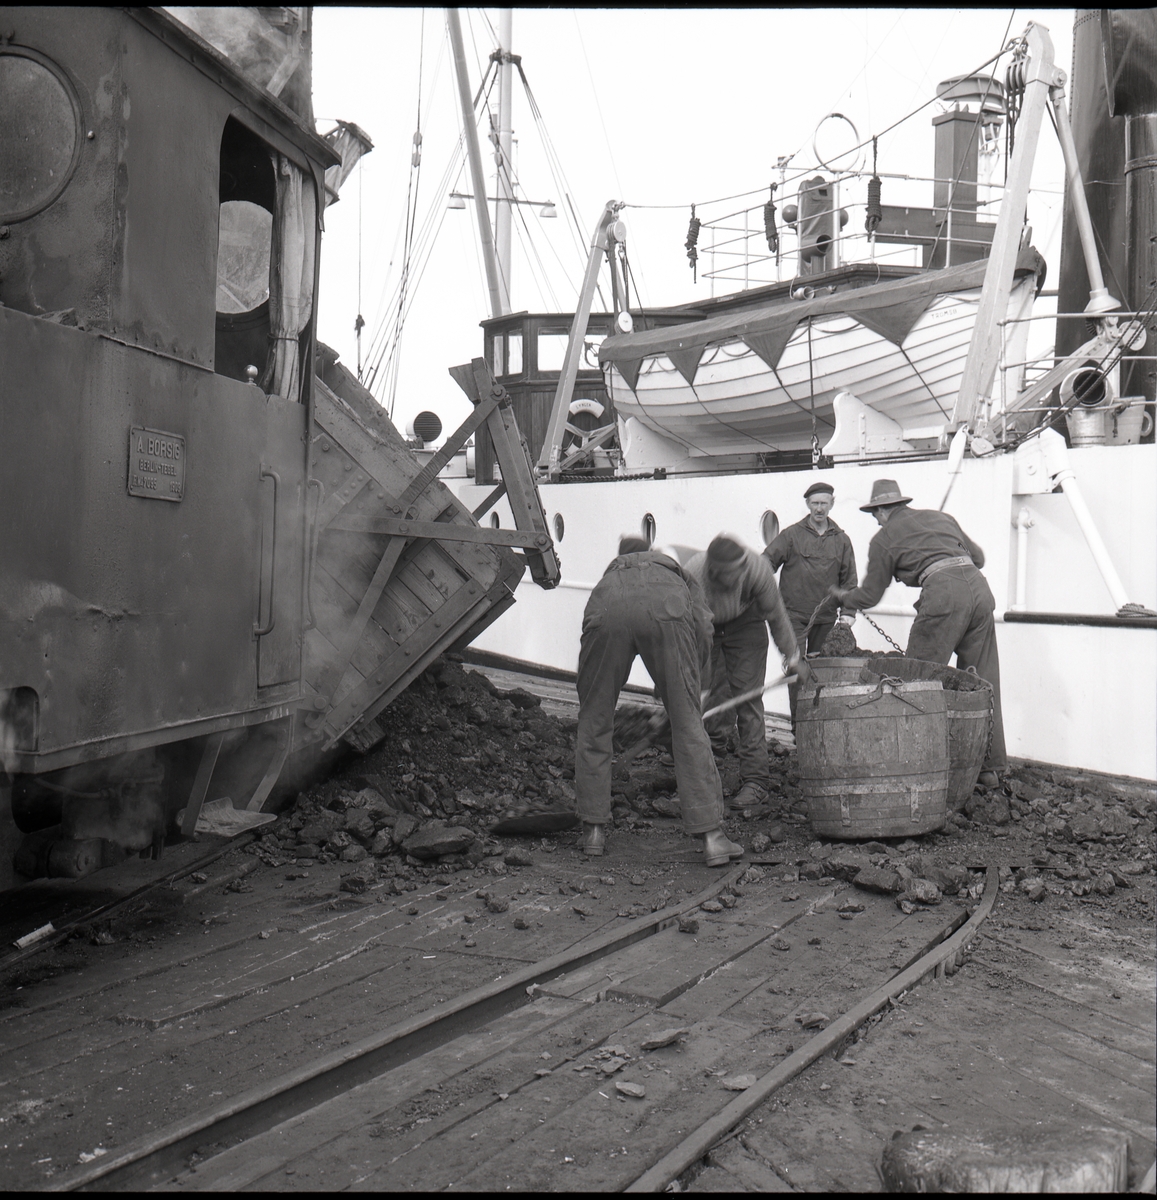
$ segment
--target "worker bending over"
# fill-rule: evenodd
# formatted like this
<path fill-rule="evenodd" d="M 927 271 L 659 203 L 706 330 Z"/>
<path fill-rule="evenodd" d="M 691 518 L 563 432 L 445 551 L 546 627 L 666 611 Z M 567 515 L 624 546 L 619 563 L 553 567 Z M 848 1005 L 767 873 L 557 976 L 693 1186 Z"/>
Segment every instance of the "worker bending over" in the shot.
<path fill-rule="evenodd" d="M 893 578 L 911 587 L 921 587 L 906 653 L 907 657 L 946 665 L 954 652 L 960 669 L 971 667 L 993 688 L 993 724 L 989 747 L 979 782 L 994 787 L 1007 764 L 1002 717 L 998 654 L 994 618 L 995 601 L 980 568 L 984 563 L 983 550 L 966 535 L 953 517 L 940 511 L 909 508 L 910 498 L 902 496 L 895 480 L 876 480 L 870 501 L 860 509 L 873 514 L 882 529 L 871 539 L 867 571 L 859 589 L 832 588 L 831 594 L 841 605 L 862 611 L 877 604 Z"/>
<path fill-rule="evenodd" d="M 809 674 L 768 560 L 730 535 L 720 534 L 713 539 L 707 550 L 690 558 L 685 571 L 701 586 L 713 619 L 713 672 L 708 708 L 758 687 L 766 681 L 768 626 L 785 661 L 785 670 L 798 673 L 802 684 Z M 736 707 L 741 788 L 731 801 L 732 809 L 748 808 L 766 799 L 770 787 L 763 700 L 761 694 Z"/>
<path fill-rule="evenodd" d="M 576 809 L 584 828 L 580 844 L 586 855 L 603 855 L 611 805 L 612 743 L 615 705 L 637 654 L 641 656 L 670 718 L 675 775 L 685 833 L 704 836 L 706 865 L 722 866 L 743 853 L 743 847 L 729 840 L 722 829 L 723 804 L 721 784 L 701 715 L 701 668 L 709 663 L 712 623 L 699 588 L 672 557 L 648 549 L 645 540 L 623 537 L 619 552 L 593 590 L 584 612 L 577 677 L 579 704 L 575 765 Z"/>

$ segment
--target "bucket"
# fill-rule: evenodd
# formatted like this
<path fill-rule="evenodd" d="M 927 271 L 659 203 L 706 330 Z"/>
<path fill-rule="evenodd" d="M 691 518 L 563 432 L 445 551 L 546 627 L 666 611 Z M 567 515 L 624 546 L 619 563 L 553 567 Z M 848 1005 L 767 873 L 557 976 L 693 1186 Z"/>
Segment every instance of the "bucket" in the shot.
<path fill-rule="evenodd" d="M 946 693 L 936 680 L 906 681 L 883 677 L 874 684 L 850 683 L 821 684 L 801 692 L 796 715 L 796 740 L 801 791 L 807 800 L 810 823 L 817 834 L 836 839 L 863 839 L 919 835 L 942 827 L 946 821 L 949 760 Z"/>
<path fill-rule="evenodd" d="M 812 670 L 816 683 L 820 685 L 843 682 L 859 682 L 866 659 L 862 657 L 821 657 L 807 658 L 808 667 Z"/>
<path fill-rule="evenodd" d="M 941 683 L 946 696 L 949 754 L 949 770 L 947 803 L 949 811 L 960 812 L 973 792 L 988 748 L 992 717 L 992 687 L 973 672 L 915 659 L 878 655 L 869 659 L 864 669 L 863 682 L 874 683 L 882 674 L 908 681 L 931 680 Z"/>
<path fill-rule="evenodd" d="M 1105 441 L 1107 445 L 1119 445 L 1136 444 L 1152 430 L 1153 422 L 1151 415 L 1144 407 L 1144 397 L 1138 398 L 1127 398 L 1121 403 L 1109 410 L 1107 416 Z"/>
<path fill-rule="evenodd" d="M 1093 409 L 1077 409 L 1066 414 L 1066 418 L 1071 444 L 1075 448 L 1099 445 L 1104 445 L 1106 440 L 1106 411 L 1103 407 Z"/>

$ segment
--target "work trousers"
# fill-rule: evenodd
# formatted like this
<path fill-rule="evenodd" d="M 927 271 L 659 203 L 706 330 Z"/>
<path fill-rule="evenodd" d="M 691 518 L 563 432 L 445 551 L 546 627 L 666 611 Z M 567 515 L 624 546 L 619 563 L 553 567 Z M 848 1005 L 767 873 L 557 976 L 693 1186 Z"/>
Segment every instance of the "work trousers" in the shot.
<path fill-rule="evenodd" d="M 827 637 L 834 627 L 835 622 L 834 617 L 829 620 L 817 621 L 808 632 L 805 646 L 804 631 L 811 616 L 811 612 L 804 614 L 788 609 L 788 614 L 801 655 L 820 654 Z M 788 685 L 789 704 L 793 730 L 795 726 L 796 711 L 799 685 L 793 683 Z"/>
<path fill-rule="evenodd" d="M 687 585 L 678 575 L 655 563 L 642 563 L 607 572 L 594 588 L 584 614 L 577 678 L 579 706 L 575 764 L 576 812 L 583 823 L 604 824 L 610 820 L 614 712 L 619 692 L 627 680 L 636 655 L 642 656 L 671 722 L 673 759 L 684 828 L 687 834 L 701 834 L 720 827 L 723 813 L 722 788 L 701 714 L 699 652 Z"/>
<path fill-rule="evenodd" d="M 974 668 L 977 674 L 993 686 L 993 722 L 991 738 L 983 769 L 1001 771 L 1008 767 L 1002 716 L 999 663 L 994 618 L 995 602 L 984 576 L 973 565 L 959 565 L 946 568 L 927 577 L 916 605 L 917 615 L 912 627 L 906 653 L 908 657 L 947 665 L 954 652 L 958 669 Z"/>
<path fill-rule="evenodd" d="M 768 635 L 766 622 L 749 618 L 716 625 L 713 642 L 711 691 L 706 705 L 710 708 L 763 684 L 767 670 Z M 762 696 L 757 696 L 732 710 L 710 720 L 710 733 L 716 739 L 725 738 L 734 718 L 738 732 L 737 754 L 742 783 L 753 782 L 765 788 L 770 787 L 770 772 L 766 741 L 766 729 Z"/>

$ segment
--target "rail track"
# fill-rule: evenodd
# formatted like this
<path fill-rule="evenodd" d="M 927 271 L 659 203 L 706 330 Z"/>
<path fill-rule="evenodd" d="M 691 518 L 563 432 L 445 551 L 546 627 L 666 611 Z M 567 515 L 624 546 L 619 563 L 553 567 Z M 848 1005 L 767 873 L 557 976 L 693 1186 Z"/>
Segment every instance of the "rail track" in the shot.
<path fill-rule="evenodd" d="M 16 948 L 0 955 L 0 974 L 7 972 L 39 954 L 66 941 L 82 927 L 102 920 L 107 921 L 159 890 L 168 887 L 204 869 L 231 852 L 241 849 L 255 840 L 255 833 L 245 833 L 229 839 L 213 837 L 208 847 L 191 842 L 169 851 L 169 864 L 164 867 L 158 862 L 136 864 L 147 877 L 139 884 L 114 896 L 76 905 L 69 904 L 53 894 L 53 884 L 75 885 L 71 880 L 51 880 L 37 892 L 27 889 L 23 895 L 32 901 L 27 909 L 49 919 L 36 928 L 34 919 L 26 919 L 27 935 L 12 942 Z M 189 892 L 188 896 L 229 882 L 236 872 L 207 881 Z M 55 914 L 62 910 L 67 914 L 62 917 Z M 14 919 L 7 913 L 8 924 Z"/>
<path fill-rule="evenodd" d="M 185 1189 L 343 1186 L 494 1186 L 503 1173 L 500 1141 L 510 1143 L 528 1119 L 523 1111 L 547 1089 L 589 1114 L 590 1128 L 570 1131 L 571 1143 L 611 1137 L 624 1141 L 621 1160 L 596 1178 L 576 1178 L 569 1169 L 581 1155 L 550 1147 L 544 1164 L 562 1173 L 556 1179 L 511 1163 L 519 1186 L 571 1186 L 660 1191 L 704 1158 L 730 1130 L 823 1055 L 839 1050 L 865 1023 L 922 980 L 953 973 L 998 895 L 995 869 L 988 869 L 985 893 L 971 914 L 966 909 L 928 935 L 928 926 L 899 916 L 889 899 L 863 906 L 855 917 L 835 911 L 847 885 L 829 886 L 810 903 L 787 913 L 781 899 L 745 919 L 693 939 L 679 932 L 679 918 L 736 886 L 742 863 L 684 902 L 583 940 L 111 1152 L 86 1168 L 52 1180 L 48 1190 L 121 1190 L 173 1186 Z M 711 1069 L 714 1082 L 719 1064 L 745 1059 L 761 1070 L 729 1104 L 731 1092 L 693 1087 Z M 855 964 L 866 938 L 891 959 L 919 933 L 919 949 L 889 973 Z M 429 1096 L 464 1098 L 437 1113 L 388 1126 L 399 1105 Z M 804 934 L 822 929 L 805 942 L 835 944 L 827 979 L 807 979 Z M 832 1020 L 800 1009 L 846 1004 L 834 988 L 855 980 L 856 1002 Z M 628 1074 L 660 1107 L 619 1096 L 614 1084 Z M 686 1031 L 668 1047 L 640 1049 L 662 1023 Z M 342 1148 L 358 1128 L 373 1141 L 371 1159 Z M 824 1026 L 797 1048 L 778 1035 L 810 1023 Z M 610 1134 L 607 1114 L 639 1123 L 626 1150 L 627 1135 Z M 800 1004 L 780 1000 L 776 981 L 802 980 Z M 340 1160 L 347 1164 L 343 1179 L 310 1164 Z M 564 1052 L 536 1050 L 540 1045 L 565 1043 Z M 779 1022 L 766 1023 L 769 1010 L 779 1009 Z"/>

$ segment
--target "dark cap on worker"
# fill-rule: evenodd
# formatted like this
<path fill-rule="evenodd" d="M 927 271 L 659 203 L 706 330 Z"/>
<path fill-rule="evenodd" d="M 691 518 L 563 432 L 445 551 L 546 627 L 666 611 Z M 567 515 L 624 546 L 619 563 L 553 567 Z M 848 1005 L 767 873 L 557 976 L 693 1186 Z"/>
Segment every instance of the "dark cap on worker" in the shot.
<path fill-rule="evenodd" d="M 637 535 L 621 535 L 619 543 L 618 552 L 619 556 L 634 553 L 646 552 L 649 548 L 647 541 L 642 537 Z"/>
<path fill-rule="evenodd" d="M 834 487 L 830 484 L 822 481 L 814 483 L 808 487 L 804 494 L 804 500 L 808 499 L 814 495 L 820 493 L 824 493 L 834 495 Z"/>
<path fill-rule="evenodd" d="M 744 558 L 744 546 L 735 538 L 726 534 L 719 534 L 712 540 L 707 549 L 707 558 L 714 563 L 734 562 Z"/>
<path fill-rule="evenodd" d="M 860 506 L 862 512 L 870 512 L 877 508 L 901 504 L 910 503 L 911 498 L 901 494 L 897 481 L 884 479 L 874 481 L 870 500 L 867 504 Z"/>

